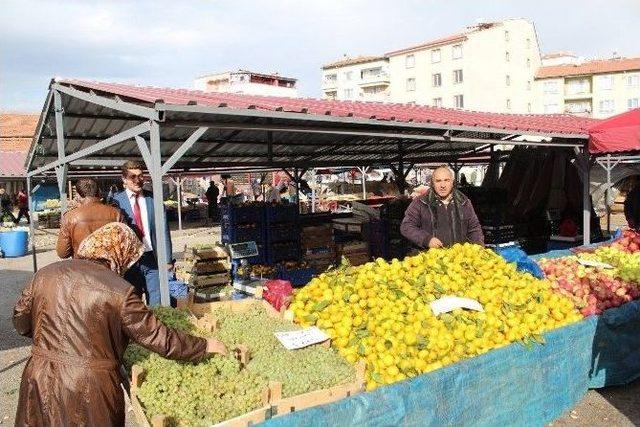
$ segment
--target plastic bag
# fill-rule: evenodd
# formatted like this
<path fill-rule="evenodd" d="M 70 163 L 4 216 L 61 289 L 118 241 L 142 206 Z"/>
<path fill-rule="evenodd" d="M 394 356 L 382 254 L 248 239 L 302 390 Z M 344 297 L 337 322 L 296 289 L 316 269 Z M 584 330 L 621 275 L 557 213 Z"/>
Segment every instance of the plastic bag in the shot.
<path fill-rule="evenodd" d="M 496 252 L 509 263 L 514 262 L 517 264 L 517 271 L 527 272 L 531 274 L 535 277 L 541 279 L 545 277 L 543 271 L 533 259 L 529 258 L 525 252 L 517 246 L 514 245 L 500 248 L 496 248 Z"/>
<path fill-rule="evenodd" d="M 288 281 L 284 280 L 268 280 L 265 284 L 266 288 L 263 293 L 263 298 L 272 305 L 275 309 L 279 311 L 283 308 L 287 308 L 291 302 L 293 290 L 292 284 Z"/>

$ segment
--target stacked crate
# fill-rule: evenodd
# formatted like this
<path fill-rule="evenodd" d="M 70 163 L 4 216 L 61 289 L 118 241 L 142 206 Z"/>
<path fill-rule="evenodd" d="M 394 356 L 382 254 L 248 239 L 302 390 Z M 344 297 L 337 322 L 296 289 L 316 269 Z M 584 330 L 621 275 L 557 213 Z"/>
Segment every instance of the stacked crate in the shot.
<path fill-rule="evenodd" d="M 220 296 L 230 294 L 233 289 L 229 286 L 230 280 L 230 273 L 231 267 L 228 254 L 223 247 L 215 245 L 201 245 L 192 247 L 185 246 L 183 260 L 176 262 L 176 278 L 184 282 L 194 291 L 209 293 L 208 291 L 215 290 L 211 296 Z"/>
<path fill-rule="evenodd" d="M 402 197 L 387 202 L 381 207 L 380 217 L 382 224 L 378 225 L 386 230 L 386 241 L 383 236 L 380 237 L 386 246 L 384 254 L 386 259 L 394 259 L 392 258 L 403 259 L 412 247 L 408 240 L 404 238 L 400 232 L 400 227 L 404 218 L 405 212 L 409 205 L 412 199 Z M 384 231 L 380 233 L 384 234 Z"/>
<path fill-rule="evenodd" d="M 337 256 L 339 260 L 343 257 L 347 258 L 352 265 L 360 265 L 370 261 L 368 239 L 366 231 L 368 224 L 368 220 L 360 217 L 353 217 L 333 220 L 334 237 L 336 242 Z"/>
<path fill-rule="evenodd" d="M 264 218 L 264 203 L 253 202 L 240 205 L 230 204 L 221 205 L 221 240 L 224 244 L 248 242 L 253 241 L 257 243 L 259 255 L 248 259 L 250 264 L 263 264 L 266 260 L 265 253 Z"/>
<path fill-rule="evenodd" d="M 267 204 L 265 208 L 264 224 L 265 236 L 265 251 L 267 263 L 272 265 L 283 261 L 298 261 L 301 255 L 299 214 L 297 204 Z"/>
<path fill-rule="evenodd" d="M 329 266 L 334 265 L 336 258 L 336 253 L 335 244 L 333 238 L 333 232 L 331 224 L 322 224 L 302 228 L 301 237 L 301 243 L 304 260 L 312 267 L 319 271 L 325 271 Z"/>
<path fill-rule="evenodd" d="M 508 197 L 506 189 L 498 188 L 472 187 L 464 187 L 462 190 L 471 202 L 481 224 L 483 232 L 485 244 L 493 245 L 512 242 L 517 239 L 517 231 L 513 221 L 509 220 L 508 211 Z"/>

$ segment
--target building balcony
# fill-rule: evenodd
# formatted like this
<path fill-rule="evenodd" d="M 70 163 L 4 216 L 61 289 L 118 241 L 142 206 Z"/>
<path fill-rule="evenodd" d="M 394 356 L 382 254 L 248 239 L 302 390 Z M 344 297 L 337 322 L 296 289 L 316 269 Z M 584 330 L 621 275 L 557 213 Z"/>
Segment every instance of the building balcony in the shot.
<path fill-rule="evenodd" d="M 382 72 L 374 74 L 364 74 L 361 79 L 359 86 L 363 87 L 383 85 L 389 85 L 390 81 L 390 75 L 386 72 Z"/>
<path fill-rule="evenodd" d="M 322 89 L 325 90 L 337 89 L 338 85 L 338 83 L 337 79 L 324 79 L 322 82 Z"/>
<path fill-rule="evenodd" d="M 565 100 L 592 99 L 593 95 L 591 91 L 587 92 L 566 92 L 564 96 Z"/>

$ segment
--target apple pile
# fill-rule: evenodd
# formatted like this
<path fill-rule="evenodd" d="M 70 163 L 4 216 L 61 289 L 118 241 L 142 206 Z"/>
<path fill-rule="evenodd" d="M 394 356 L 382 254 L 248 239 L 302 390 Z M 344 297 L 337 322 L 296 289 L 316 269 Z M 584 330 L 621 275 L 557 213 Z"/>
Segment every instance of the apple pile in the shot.
<path fill-rule="evenodd" d="M 540 260 L 539 264 L 548 279 L 552 282 L 551 287 L 559 293 L 572 299 L 575 305 L 585 317 L 591 315 L 598 315 L 608 308 L 617 307 L 640 296 L 640 292 L 635 284 L 627 282 L 618 277 L 616 269 L 600 269 L 584 266 L 579 263 L 576 256 Z"/>
<path fill-rule="evenodd" d="M 634 253 L 640 251 L 640 233 L 636 231 L 632 230 L 624 230 L 620 239 L 611 244 L 611 247 L 619 249 L 625 252 Z"/>

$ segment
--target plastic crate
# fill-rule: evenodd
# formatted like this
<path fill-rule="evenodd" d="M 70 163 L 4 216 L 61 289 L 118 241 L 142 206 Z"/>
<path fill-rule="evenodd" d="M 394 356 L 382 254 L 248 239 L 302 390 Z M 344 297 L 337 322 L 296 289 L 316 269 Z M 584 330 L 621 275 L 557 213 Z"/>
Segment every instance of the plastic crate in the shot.
<path fill-rule="evenodd" d="M 283 224 L 272 225 L 268 227 L 265 227 L 266 239 L 268 243 L 276 242 L 291 241 L 296 240 L 300 240 L 300 229 L 296 223 L 281 223 Z"/>
<path fill-rule="evenodd" d="M 235 243 L 251 241 L 255 241 L 256 243 L 260 243 L 264 241 L 263 230 L 260 224 L 256 224 L 256 227 L 240 227 L 237 225 L 231 225 L 227 223 L 223 223 L 221 229 L 221 241 L 224 243 Z"/>
<path fill-rule="evenodd" d="M 300 259 L 301 253 L 299 242 L 288 242 L 290 243 L 282 244 L 276 243 L 272 245 L 268 245 L 266 252 L 268 264 L 275 264 L 282 261 L 297 261 Z"/>
<path fill-rule="evenodd" d="M 293 286 L 303 286 L 310 282 L 313 277 L 317 274 L 317 270 L 311 267 L 291 270 L 287 270 L 282 267 L 279 268 L 278 278 L 289 281 Z"/>
<path fill-rule="evenodd" d="M 299 216 L 298 208 L 297 204 L 267 204 L 265 210 L 265 214 L 266 222 L 269 223 L 298 222 Z"/>
<path fill-rule="evenodd" d="M 264 205 L 260 204 L 242 205 L 226 204 L 220 206 L 220 213 L 221 221 L 233 224 L 254 223 L 262 223 L 264 215 Z"/>

